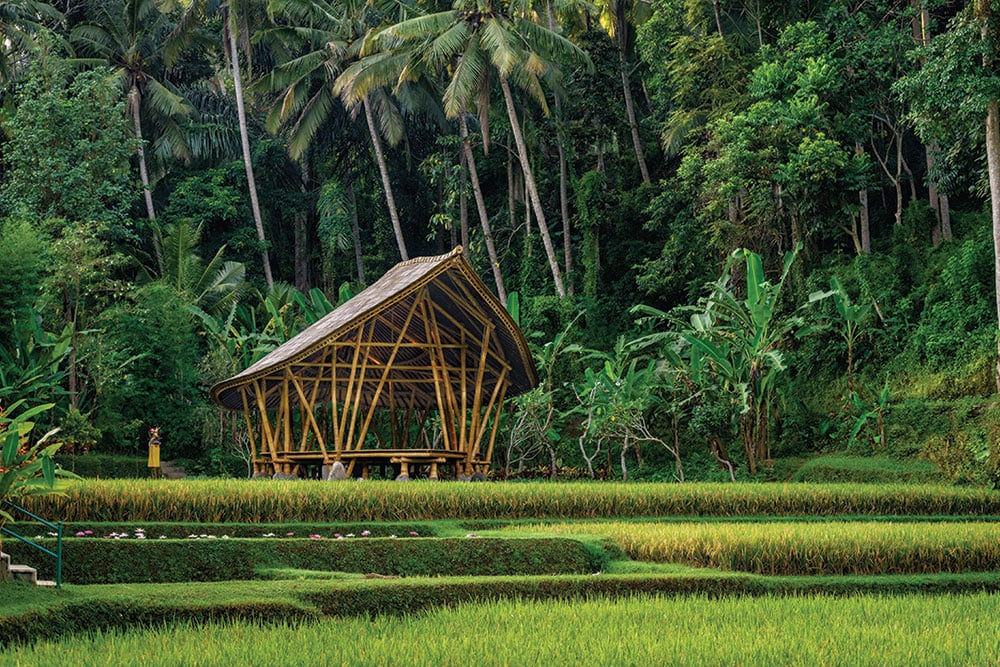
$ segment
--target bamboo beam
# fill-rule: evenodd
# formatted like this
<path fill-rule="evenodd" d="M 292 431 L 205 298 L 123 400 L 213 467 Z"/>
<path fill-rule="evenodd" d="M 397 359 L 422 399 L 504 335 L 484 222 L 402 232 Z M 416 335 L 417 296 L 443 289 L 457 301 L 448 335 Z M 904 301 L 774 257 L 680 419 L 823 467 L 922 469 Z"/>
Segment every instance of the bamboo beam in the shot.
<path fill-rule="evenodd" d="M 467 461 L 470 466 L 472 460 L 477 453 L 484 434 L 485 428 L 488 423 L 488 416 L 497 402 L 498 396 L 505 395 L 506 391 L 506 371 L 502 371 L 501 375 L 496 384 L 486 408 L 487 418 L 483 420 L 476 438 L 474 449 L 470 450 Z M 490 447 L 490 457 L 492 453 L 492 441 Z M 499 404 L 503 404 L 503 399 L 500 397 Z M 494 427 L 495 432 L 497 422 L 495 420 Z"/>
<path fill-rule="evenodd" d="M 250 413 L 246 390 L 241 390 L 240 393 L 243 405 L 243 409 L 248 431 L 249 442 L 253 456 L 253 463 L 255 467 L 258 460 L 257 446 Z"/>
<path fill-rule="evenodd" d="M 297 378 L 292 376 L 291 382 L 295 389 L 301 401 L 306 406 L 303 417 L 303 421 L 308 421 L 309 425 L 313 428 L 321 451 L 326 455 L 326 447 L 318 424 L 313 413 L 312 404 L 307 401 L 305 394 Z M 308 432 L 306 427 L 306 423 L 302 423 L 303 437 L 303 443 L 305 440 L 305 436 Z M 306 451 L 303 446 L 299 451 Z"/>
<path fill-rule="evenodd" d="M 486 457 L 483 459 L 488 466 L 492 460 L 492 456 L 503 405 L 506 394 L 506 383 L 504 383 L 504 387 L 499 401 L 497 401 L 493 424 Z"/>
<path fill-rule="evenodd" d="M 434 385 L 437 402 L 438 411 L 441 418 L 442 436 L 444 440 L 445 449 L 452 449 L 448 432 L 445 426 L 446 415 L 445 404 L 443 397 L 442 386 L 444 381 L 439 372 L 435 360 L 436 360 L 435 353 L 437 349 L 433 344 L 432 338 L 433 334 L 428 328 L 427 332 L 428 344 L 428 354 L 431 360 L 434 379 Z M 421 301 L 421 308 L 425 323 L 430 323 L 430 318 L 429 309 L 425 303 Z"/>
<path fill-rule="evenodd" d="M 399 350 L 398 346 L 391 350 L 388 360 L 385 362 L 382 375 L 378 385 L 374 391 L 366 417 L 359 436 L 359 442 L 363 441 L 368 429 L 378 403 L 379 398 L 384 387 L 387 379 L 392 370 L 394 360 Z M 399 340 L 402 341 L 408 327 L 418 309 L 418 302 L 423 299 L 426 294 L 426 289 L 423 289 L 414 299 L 399 333 Z"/>

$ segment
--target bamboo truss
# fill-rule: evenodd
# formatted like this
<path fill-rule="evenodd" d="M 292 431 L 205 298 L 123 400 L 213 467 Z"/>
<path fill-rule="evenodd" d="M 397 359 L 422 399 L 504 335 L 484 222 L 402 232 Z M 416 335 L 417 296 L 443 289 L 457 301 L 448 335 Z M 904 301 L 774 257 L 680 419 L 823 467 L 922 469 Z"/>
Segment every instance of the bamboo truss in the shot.
<path fill-rule="evenodd" d="M 341 461 L 349 473 L 367 476 L 369 467 L 392 465 L 405 477 L 419 467 L 435 479 L 443 468 L 457 478 L 487 472 L 497 438 L 504 400 L 537 384 L 535 369 L 521 331 L 462 258 L 460 247 L 447 255 L 402 262 L 376 283 L 242 373 L 214 387 L 212 396 L 223 406 L 243 412 L 255 454 L 254 463 L 257 474 L 319 475 L 319 467 Z"/>

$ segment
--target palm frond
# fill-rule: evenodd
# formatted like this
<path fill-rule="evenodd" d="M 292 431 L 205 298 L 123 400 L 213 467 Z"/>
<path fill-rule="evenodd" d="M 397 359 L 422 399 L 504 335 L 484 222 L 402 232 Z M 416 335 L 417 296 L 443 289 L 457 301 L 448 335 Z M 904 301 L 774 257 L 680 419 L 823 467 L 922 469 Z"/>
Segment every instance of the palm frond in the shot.
<path fill-rule="evenodd" d="M 297 159 L 305 153 L 320 127 L 329 120 L 332 111 L 335 107 L 335 100 L 332 96 L 329 86 L 323 86 L 318 92 L 309 99 L 290 131 L 289 142 L 289 153 L 293 159 Z"/>
<path fill-rule="evenodd" d="M 485 20 L 479 31 L 480 41 L 484 50 L 488 53 L 491 61 L 503 77 L 509 78 L 511 73 L 522 64 L 524 57 L 523 51 L 518 40 L 507 28 L 501 20 L 494 18 Z"/>
<path fill-rule="evenodd" d="M 168 117 L 183 117 L 190 116 L 194 111 L 193 105 L 179 93 L 168 88 L 155 79 L 149 79 L 146 83 L 146 93 L 144 97 L 150 106 L 157 114 Z"/>
<path fill-rule="evenodd" d="M 376 118 L 380 132 L 390 146 L 395 146 L 401 141 L 404 129 L 404 122 L 398 107 L 384 90 L 374 92 L 370 100 L 376 114 Z"/>

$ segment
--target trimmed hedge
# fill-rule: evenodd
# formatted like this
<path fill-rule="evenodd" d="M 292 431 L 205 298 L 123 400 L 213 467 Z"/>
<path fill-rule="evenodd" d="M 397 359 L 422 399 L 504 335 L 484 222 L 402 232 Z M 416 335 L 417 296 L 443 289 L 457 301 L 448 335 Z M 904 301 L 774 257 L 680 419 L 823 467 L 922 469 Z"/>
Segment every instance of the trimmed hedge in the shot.
<path fill-rule="evenodd" d="M 65 469 L 85 478 L 117 479 L 142 478 L 149 476 L 146 457 L 95 453 L 90 452 L 83 455 L 71 455 L 57 454 L 54 458 L 54 462 Z"/>
<path fill-rule="evenodd" d="M 512 598 L 537 600 L 554 599 L 625 598 L 638 594 L 673 595 L 699 594 L 711 597 L 775 595 L 939 594 L 943 593 L 1000 592 L 1000 574 L 936 575 L 917 577 L 764 577 L 756 575 L 721 575 L 712 571 L 665 576 L 635 575 L 460 578 L 384 580 L 365 580 L 346 582 L 267 582 L 272 595 L 257 602 L 225 602 L 228 584 L 192 584 L 171 594 L 159 586 L 147 593 L 140 587 L 102 587 L 92 592 L 84 588 L 72 587 L 64 604 L 52 603 L 28 613 L 9 615 L 0 610 L 0 647 L 102 629 L 147 627 L 178 621 L 200 622 L 232 618 L 270 621 L 315 619 L 383 614 L 396 616 L 460 603 Z M 247 586 L 234 582 L 231 586 Z"/>
<path fill-rule="evenodd" d="M 258 568 L 287 568 L 403 576 L 475 576 L 565 574 L 593 572 L 601 570 L 608 557 L 602 549 L 571 538 L 501 538 L 313 539 L 116 540 L 72 538 L 63 541 L 63 580 L 75 584 L 197 582 L 254 579 Z M 4 548 L 19 562 L 37 563 L 40 577 L 54 578 L 54 561 L 48 557 L 42 563 L 26 544 L 5 542 Z"/>

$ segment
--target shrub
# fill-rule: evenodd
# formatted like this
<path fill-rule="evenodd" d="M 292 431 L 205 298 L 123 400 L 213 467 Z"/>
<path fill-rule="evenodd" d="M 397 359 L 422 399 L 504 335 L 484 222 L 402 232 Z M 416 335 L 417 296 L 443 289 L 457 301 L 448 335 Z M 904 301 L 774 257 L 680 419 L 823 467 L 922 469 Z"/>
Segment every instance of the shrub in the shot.
<path fill-rule="evenodd" d="M 913 460 L 901 461 L 882 456 L 873 456 L 869 457 L 835 454 L 817 457 L 805 462 L 790 479 L 794 482 L 831 483 L 931 483 L 944 481 L 944 477 L 934 464 L 924 460 Z"/>
<path fill-rule="evenodd" d="M 282 539 L 130 540 L 70 538 L 63 541 L 63 579 L 74 584 L 216 581 L 253 579 L 258 568 L 287 568 L 403 576 L 475 576 L 517 574 L 521 575 L 582 573 L 601 570 L 603 555 L 576 540 L 564 538 L 492 539 L 488 538 L 396 539 Z M 27 547 L 9 544 L 12 556 L 30 557 Z M 51 576 L 51 564 L 43 563 L 39 565 L 40 575 Z"/>

